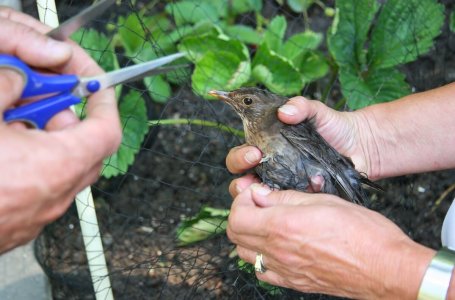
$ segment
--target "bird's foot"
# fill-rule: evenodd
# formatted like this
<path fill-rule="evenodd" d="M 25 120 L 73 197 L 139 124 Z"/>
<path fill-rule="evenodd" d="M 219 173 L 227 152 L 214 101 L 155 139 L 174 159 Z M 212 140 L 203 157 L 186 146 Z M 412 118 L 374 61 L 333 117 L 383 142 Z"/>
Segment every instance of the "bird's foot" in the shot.
<path fill-rule="evenodd" d="M 259 162 L 260 163 L 268 162 L 271 158 L 271 156 L 263 156 Z"/>

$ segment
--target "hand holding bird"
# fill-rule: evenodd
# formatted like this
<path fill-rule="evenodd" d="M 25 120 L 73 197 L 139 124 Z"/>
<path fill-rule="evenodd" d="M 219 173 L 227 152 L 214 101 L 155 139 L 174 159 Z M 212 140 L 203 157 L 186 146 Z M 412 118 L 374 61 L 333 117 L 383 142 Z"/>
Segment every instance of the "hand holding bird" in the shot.
<path fill-rule="evenodd" d="M 210 94 L 217 97 L 232 106 L 242 119 L 247 144 L 258 147 L 263 155 L 261 162 L 255 169 L 257 173 L 264 183 L 273 188 L 315 192 L 319 191 L 340 196 L 355 203 L 367 203 L 368 199 L 362 185 L 366 185 L 379 189 L 381 188 L 369 180 L 355 169 L 350 159 L 343 156 L 327 143 L 315 129 L 312 118 L 295 125 L 287 125 L 279 121 L 277 115 L 278 108 L 284 105 L 288 99 L 257 88 L 242 88 L 231 92 L 211 91 Z"/>

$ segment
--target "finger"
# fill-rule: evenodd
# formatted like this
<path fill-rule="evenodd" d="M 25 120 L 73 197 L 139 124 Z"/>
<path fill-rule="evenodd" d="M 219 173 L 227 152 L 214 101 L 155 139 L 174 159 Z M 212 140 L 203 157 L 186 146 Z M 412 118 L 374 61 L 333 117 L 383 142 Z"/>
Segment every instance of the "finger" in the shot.
<path fill-rule="evenodd" d="M 305 120 L 310 119 L 316 116 L 316 114 L 324 113 L 324 110 L 327 110 L 327 107 L 319 101 L 313 100 L 309 100 L 301 96 L 297 96 L 292 98 L 285 104 L 278 109 L 278 115 L 279 119 L 285 123 L 292 124 L 297 124 Z"/>
<path fill-rule="evenodd" d="M 23 123 L 24 122 L 15 121 L 14 122 L 8 123 L 7 122 L 7 126 L 11 129 L 18 130 L 26 130 L 28 129 L 27 124 Z"/>
<path fill-rule="evenodd" d="M 245 172 L 247 170 L 252 168 L 258 164 L 262 157 L 262 154 L 260 150 L 253 146 L 241 145 L 242 146 L 235 147 L 230 150 L 226 158 L 226 166 L 230 172 L 236 174 Z"/>
<path fill-rule="evenodd" d="M 260 182 L 258 178 L 254 175 L 252 174 L 248 174 L 244 176 L 233 180 L 232 180 L 229 186 L 229 191 L 232 197 L 234 198 L 240 193 L 244 190 L 248 188 L 251 184 Z"/>
<path fill-rule="evenodd" d="M 298 192 L 293 190 L 273 191 L 267 186 L 262 184 L 253 184 L 249 187 L 251 190 L 251 194 L 254 202 L 257 206 L 264 207 L 269 207 L 279 205 L 297 205 L 315 203 L 315 194 L 310 194 L 302 192 Z"/>
<path fill-rule="evenodd" d="M 289 288 L 290 286 L 288 285 L 286 280 L 280 275 L 274 271 L 269 269 L 264 273 L 262 273 L 256 272 L 256 276 L 258 280 L 271 284 L 272 286 L 279 287 Z"/>
<path fill-rule="evenodd" d="M 246 247 L 242 246 L 237 246 L 236 249 L 236 251 L 239 257 L 246 262 L 253 265 L 255 264 L 256 255 L 258 252 Z"/>
<path fill-rule="evenodd" d="M 3 112 L 20 98 L 23 89 L 24 81 L 23 77 L 17 72 L 9 69 L 0 69 L 0 91 L 2 91 L 0 94 L 0 110 L 1 114 L 0 117 L 3 121 Z"/>
<path fill-rule="evenodd" d="M 122 135 L 118 113 L 114 95 L 113 88 L 105 91 L 99 92 L 90 97 L 87 102 L 87 115 L 85 119 L 76 126 L 71 126 L 62 131 L 54 132 L 61 141 L 68 147 L 85 153 L 85 158 L 86 164 L 91 165 L 103 159 L 116 151 L 122 139 Z"/>
<path fill-rule="evenodd" d="M 84 139 L 84 136 L 91 135 L 93 139 L 97 139 L 99 140 L 88 144 L 89 148 L 88 150 L 96 154 L 97 153 L 103 157 L 110 155 L 116 151 L 122 139 L 122 133 L 119 115 L 118 108 L 115 96 L 114 89 L 109 89 L 102 92 L 99 92 L 88 99 L 87 104 L 86 116 L 79 130 L 82 135 L 80 138 Z"/>
<path fill-rule="evenodd" d="M 66 61 L 71 57 L 72 49 L 70 45 L 66 43 L 57 41 L 50 38 L 35 30 L 35 27 L 30 27 L 20 23 L 14 22 L 5 18 L 0 18 L 0 28 L 3 28 L 0 32 L 0 39 L 3 43 L 0 43 L 0 53 L 7 53 L 18 57 L 28 64 L 37 67 L 41 67 L 48 68 L 63 64 Z"/>
<path fill-rule="evenodd" d="M 285 280 L 278 274 L 274 270 L 269 267 L 267 255 L 263 253 L 262 258 L 263 265 L 266 270 L 264 273 L 256 272 L 256 275 L 259 280 L 267 282 L 275 286 L 279 286 L 286 287 Z M 239 257 L 246 262 L 255 266 L 257 252 L 241 246 L 236 246 L 236 250 Z"/>
<path fill-rule="evenodd" d="M 45 33 L 51 30 L 51 28 L 33 17 L 27 14 L 22 13 L 15 10 L 9 7 L 4 6 L 0 6 L 0 18 L 4 18 L 17 23 L 21 23 L 38 31 L 42 33 Z"/>
<path fill-rule="evenodd" d="M 59 113 L 50 119 L 46 126 L 45 130 L 50 131 L 60 130 L 66 128 L 73 126 L 79 123 L 80 121 L 79 119 L 71 109 L 67 109 Z"/>
<path fill-rule="evenodd" d="M 253 236 L 266 236 L 267 232 L 269 216 L 269 211 L 258 208 L 252 200 L 251 189 L 246 189 L 235 198 L 229 215 L 227 232 L 234 237 L 233 240 L 238 241 L 240 236 L 250 235 Z"/>

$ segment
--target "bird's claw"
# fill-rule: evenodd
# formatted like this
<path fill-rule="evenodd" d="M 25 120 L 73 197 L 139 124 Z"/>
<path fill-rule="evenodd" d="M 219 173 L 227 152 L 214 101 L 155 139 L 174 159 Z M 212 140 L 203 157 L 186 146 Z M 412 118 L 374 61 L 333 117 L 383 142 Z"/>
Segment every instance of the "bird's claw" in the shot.
<path fill-rule="evenodd" d="M 271 157 L 269 156 L 265 156 L 263 157 L 262 157 L 260 161 L 259 162 L 259 163 L 263 163 L 269 161 Z"/>

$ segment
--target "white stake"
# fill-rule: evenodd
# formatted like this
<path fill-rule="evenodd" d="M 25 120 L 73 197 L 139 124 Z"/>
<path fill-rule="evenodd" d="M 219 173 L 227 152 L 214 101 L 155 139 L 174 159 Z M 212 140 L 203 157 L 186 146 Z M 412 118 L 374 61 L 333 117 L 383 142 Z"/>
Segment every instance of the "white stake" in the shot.
<path fill-rule="evenodd" d="M 91 275 L 93 287 L 96 295 L 96 300 L 114 300 L 109 277 L 99 228 L 90 185 L 77 195 L 75 199 L 83 238 L 85 246 L 88 263 Z M 59 22 L 56 7 L 54 0 L 37 0 L 37 4 L 40 20 L 44 23 L 54 28 L 58 26 Z"/>

